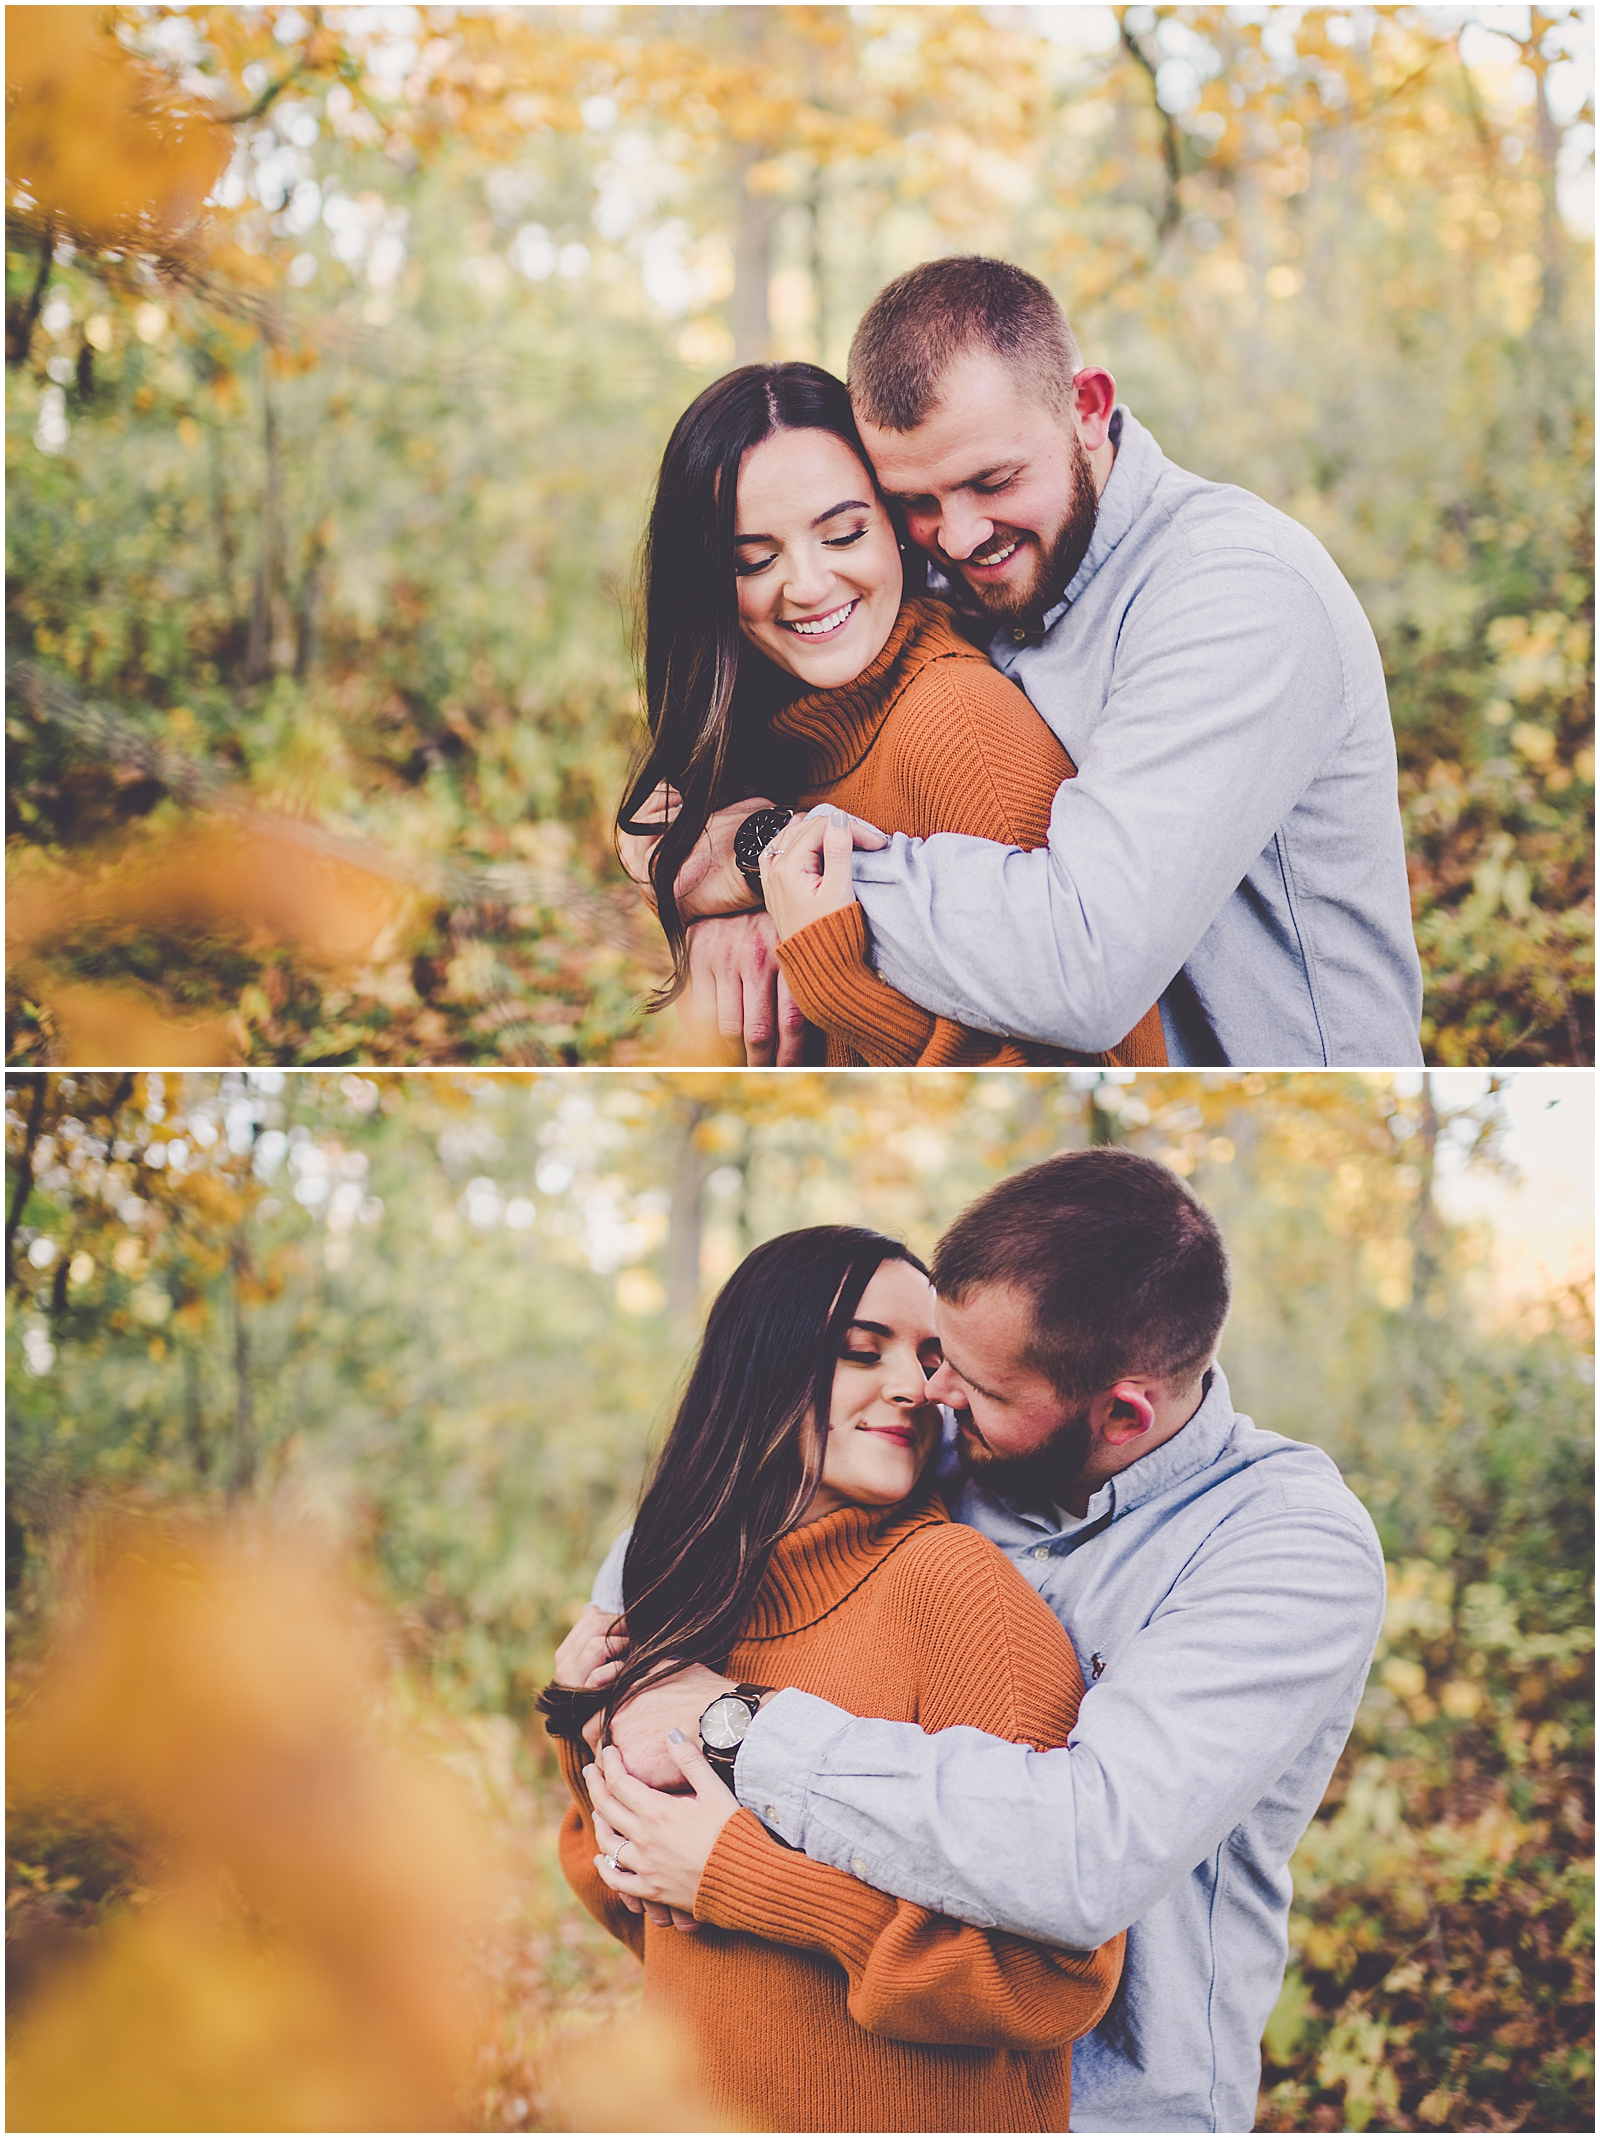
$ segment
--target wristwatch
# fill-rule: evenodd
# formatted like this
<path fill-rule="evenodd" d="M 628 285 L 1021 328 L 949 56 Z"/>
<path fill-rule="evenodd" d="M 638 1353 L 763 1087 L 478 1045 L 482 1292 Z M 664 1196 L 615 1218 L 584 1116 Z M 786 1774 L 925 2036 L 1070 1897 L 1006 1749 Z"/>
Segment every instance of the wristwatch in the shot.
<path fill-rule="evenodd" d="M 754 812 L 743 820 L 734 836 L 733 849 L 736 864 L 754 889 L 760 890 L 759 860 L 763 850 L 795 815 L 793 810 L 766 808 Z"/>
<path fill-rule="evenodd" d="M 770 1688 L 741 1683 L 730 1693 L 718 1696 L 700 1716 L 699 1731 L 705 1756 L 724 1782 L 732 1789 L 737 1753 L 759 1708 L 761 1698 Z"/>

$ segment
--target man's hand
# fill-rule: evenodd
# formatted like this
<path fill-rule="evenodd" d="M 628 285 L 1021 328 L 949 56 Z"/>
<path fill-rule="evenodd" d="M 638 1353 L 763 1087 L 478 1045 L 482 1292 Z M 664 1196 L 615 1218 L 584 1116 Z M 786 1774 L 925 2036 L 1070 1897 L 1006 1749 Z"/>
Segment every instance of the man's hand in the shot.
<path fill-rule="evenodd" d="M 771 918 L 759 909 L 749 914 L 699 921 L 689 931 L 690 990 L 687 1020 L 704 1028 L 714 1028 L 729 1045 L 742 1047 L 746 1066 L 796 1066 L 802 1059 L 805 1018 L 789 991 L 776 959 L 777 932 Z"/>
<path fill-rule="evenodd" d="M 697 1741 L 677 1731 L 666 1746 L 680 1791 L 670 1794 L 648 1787 L 632 1776 L 614 1748 L 607 1748 L 584 1773 L 595 1815 L 596 1833 L 607 1853 L 595 1860 L 603 1882 L 621 1897 L 674 1910 L 674 1919 L 692 1912 L 701 1877 L 722 1828 L 738 1813 L 738 1802 L 706 1760 Z"/>
<path fill-rule="evenodd" d="M 858 903 L 852 879 L 851 855 L 855 847 L 880 847 L 888 843 L 881 832 L 839 809 L 816 812 L 799 822 L 785 827 L 761 858 L 761 877 L 768 910 L 780 940 L 785 940 L 814 920 Z"/>
<path fill-rule="evenodd" d="M 633 833 L 619 829 L 617 836 L 618 853 L 624 870 L 635 883 L 652 911 L 657 911 L 657 901 L 649 870 L 659 834 Z M 633 821 L 643 823 L 658 822 L 664 826 L 673 819 L 681 805 L 681 795 L 668 784 L 662 783 L 637 811 Z"/>
<path fill-rule="evenodd" d="M 674 888 L 679 912 L 685 921 L 701 916 L 760 910 L 760 898 L 734 860 L 733 838 L 749 814 L 775 805 L 764 797 L 755 797 L 728 805 L 713 814 L 696 845 L 679 869 Z M 654 909 L 656 902 L 648 871 L 658 835 L 618 832 L 618 850 L 623 866 Z M 634 822 L 669 824 L 682 804 L 678 791 L 663 783 L 637 812 Z"/>
<path fill-rule="evenodd" d="M 555 1654 L 555 1683 L 581 1689 L 596 1689 L 611 1683 L 621 1666 L 627 1647 L 626 1625 L 622 1617 L 591 1604 L 586 1606 Z"/>
<path fill-rule="evenodd" d="M 682 1788 L 684 1771 L 671 1755 L 667 1735 L 674 1727 L 699 1744 L 699 1717 L 717 1696 L 736 1690 L 735 1681 L 717 1675 L 702 1665 L 688 1666 L 631 1696 L 612 1718 L 611 1738 L 622 1754 L 627 1772 L 653 1789 Z M 594 1717 L 583 1732 L 592 1749 L 598 1744 L 600 1717 Z"/>

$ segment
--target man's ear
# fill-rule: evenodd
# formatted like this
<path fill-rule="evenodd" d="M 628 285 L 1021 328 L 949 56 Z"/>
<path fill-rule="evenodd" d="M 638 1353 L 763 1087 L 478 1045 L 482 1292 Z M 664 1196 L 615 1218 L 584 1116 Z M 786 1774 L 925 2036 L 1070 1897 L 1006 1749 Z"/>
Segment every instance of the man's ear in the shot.
<path fill-rule="evenodd" d="M 1116 383 L 1112 374 L 1100 367 L 1086 367 L 1075 374 L 1073 381 L 1073 405 L 1079 436 L 1086 451 L 1092 455 L 1106 444 L 1116 401 Z"/>
<path fill-rule="evenodd" d="M 1147 1433 L 1154 1424 L 1154 1408 L 1147 1384 L 1139 1380 L 1123 1379 L 1095 1398 L 1091 1410 L 1092 1421 L 1103 1444 L 1121 1447 Z"/>

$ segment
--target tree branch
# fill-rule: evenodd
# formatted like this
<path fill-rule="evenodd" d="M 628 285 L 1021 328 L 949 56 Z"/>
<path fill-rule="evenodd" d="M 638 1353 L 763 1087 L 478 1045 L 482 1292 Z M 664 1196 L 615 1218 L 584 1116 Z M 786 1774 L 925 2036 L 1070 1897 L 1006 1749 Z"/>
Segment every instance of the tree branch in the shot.
<path fill-rule="evenodd" d="M 1175 118 L 1160 105 L 1156 92 L 1156 70 L 1127 23 L 1127 8 L 1120 8 L 1116 11 L 1120 39 L 1127 53 L 1145 73 L 1150 83 L 1153 105 L 1163 125 L 1163 147 L 1167 181 L 1166 196 L 1158 222 L 1159 233 L 1163 238 L 1177 225 L 1180 215 L 1178 188 L 1181 174 L 1179 132 Z"/>

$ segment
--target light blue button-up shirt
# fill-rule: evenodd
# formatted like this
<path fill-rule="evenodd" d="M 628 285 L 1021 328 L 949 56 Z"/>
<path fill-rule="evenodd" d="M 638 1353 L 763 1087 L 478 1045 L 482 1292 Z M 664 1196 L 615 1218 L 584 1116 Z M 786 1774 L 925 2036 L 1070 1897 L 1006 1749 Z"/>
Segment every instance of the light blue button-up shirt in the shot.
<path fill-rule="evenodd" d="M 854 876 L 881 976 L 921 1005 L 970 1026 L 1093 1053 L 1114 1045 L 1158 999 L 1172 1064 L 1396 1066 L 1420 1062 L 1421 973 L 1411 922 L 1392 727 L 1380 655 L 1364 611 L 1327 552 L 1307 530 L 1248 491 L 1199 479 L 1165 458 L 1151 434 L 1120 406 L 1112 422 L 1117 451 L 1087 555 L 1037 640 L 1007 628 L 993 639 L 989 657 L 1021 686 L 1079 768 L 1054 801 L 1048 847 L 1031 853 L 953 833 L 918 841 L 897 833 L 885 851 L 855 855 Z"/>
<path fill-rule="evenodd" d="M 1068 1747 L 1039 1754 L 961 1727 L 929 1737 L 913 1725 L 859 1719 L 802 1691 L 787 1689 L 762 1707 L 738 1755 L 739 1799 L 785 1840 L 887 1892 L 972 1923 L 1082 1950 L 1128 1928 L 1124 1977 L 1107 2018 L 1074 2051 L 1073 2131 L 1249 2131 L 1255 2119 L 1261 2035 L 1280 1988 L 1286 1959 L 1290 1856 L 1320 1802 L 1361 1696 L 1385 1606 L 1383 1557 L 1370 1519 L 1323 1451 L 1260 1430 L 1234 1410 L 1220 1369 L 1182 1432 L 1097 1491 L 1080 1522 L 1015 1507 L 968 1483 L 957 1513 L 1004 1549 L 1068 1629 L 1088 1687 Z M 594 1601 L 620 1610 L 621 1541 L 595 1584 Z"/>

